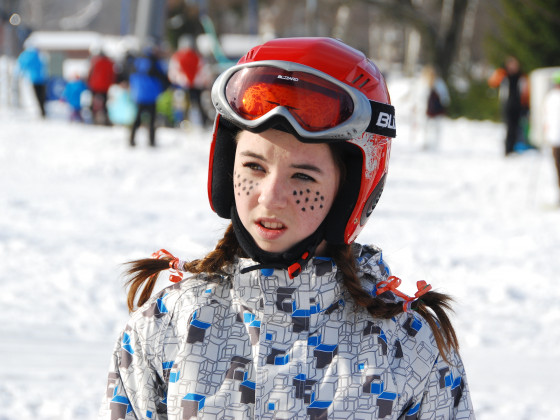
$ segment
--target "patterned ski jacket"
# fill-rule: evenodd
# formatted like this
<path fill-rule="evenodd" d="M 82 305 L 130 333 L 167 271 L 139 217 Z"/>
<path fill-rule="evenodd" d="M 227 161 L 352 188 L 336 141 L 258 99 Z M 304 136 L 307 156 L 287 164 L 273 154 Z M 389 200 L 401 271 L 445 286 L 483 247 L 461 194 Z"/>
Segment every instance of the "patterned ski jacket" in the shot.
<path fill-rule="evenodd" d="M 256 270 L 240 275 L 241 268 L 255 265 L 251 259 L 240 259 L 232 266 L 228 275 L 196 275 L 161 291 L 133 314 L 116 345 L 109 374 L 107 393 L 99 415 L 100 419 L 279 419 L 378 419 L 395 420 L 432 419 L 475 419 L 461 357 L 454 353 L 448 356 L 451 364 L 445 363 L 439 353 L 429 326 L 417 313 L 403 313 L 391 319 L 377 319 L 353 303 L 330 259 L 315 258 L 299 276 L 291 280 L 284 270 Z M 379 249 L 355 245 L 364 290 L 375 294 L 377 282 L 387 279 L 388 271 Z"/>

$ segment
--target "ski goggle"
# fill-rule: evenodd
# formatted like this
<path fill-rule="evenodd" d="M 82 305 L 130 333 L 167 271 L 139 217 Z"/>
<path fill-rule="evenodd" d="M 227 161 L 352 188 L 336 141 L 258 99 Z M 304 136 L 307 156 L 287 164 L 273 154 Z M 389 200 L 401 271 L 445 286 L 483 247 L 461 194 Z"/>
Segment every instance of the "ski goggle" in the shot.
<path fill-rule="evenodd" d="M 394 109 L 391 105 L 369 100 L 362 92 L 324 73 L 310 67 L 296 63 L 281 61 L 260 61 L 235 66 L 227 70 L 219 76 L 212 88 L 212 101 L 218 113 L 243 129 L 255 130 L 275 121 L 279 117 L 283 117 L 304 141 L 336 141 L 354 139 L 367 131 L 389 137 L 396 137 Z"/>

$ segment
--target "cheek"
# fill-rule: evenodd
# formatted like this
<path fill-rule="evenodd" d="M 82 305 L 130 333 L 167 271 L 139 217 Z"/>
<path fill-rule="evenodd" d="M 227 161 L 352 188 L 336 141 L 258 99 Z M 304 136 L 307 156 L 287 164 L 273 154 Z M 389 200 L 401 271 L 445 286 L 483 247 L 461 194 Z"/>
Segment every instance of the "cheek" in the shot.
<path fill-rule="evenodd" d="M 258 186 L 258 182 L 251 178 L 239 173 L 240 172 L 234 171 L 234 192 L 236 200 L 239 199 L 244 199 L 248 198 L 254 194 L 257 186 Z"/>
<path fill-rule="evenodd" d="M 324 215 L 328 211 L 327 199 L 321 190 L 316 190 L 308 188 L 304 189 L 293 190 L 292 194 L 295 205 L 301 213 L 318 216 Z"/>

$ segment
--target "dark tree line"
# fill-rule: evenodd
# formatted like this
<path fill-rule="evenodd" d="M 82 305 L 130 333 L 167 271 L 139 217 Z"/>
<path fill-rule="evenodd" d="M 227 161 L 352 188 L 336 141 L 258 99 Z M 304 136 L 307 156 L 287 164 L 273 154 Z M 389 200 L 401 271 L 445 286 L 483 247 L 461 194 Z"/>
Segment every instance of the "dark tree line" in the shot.
<path fill-rule="evenodd" d="M 497 22 L 496 28 L 489 37 L 486 48 L 489 61 L 496 66 L 501 65 L 507 55 L 512 55 L 518 58 L 526 72 L 543 67 L 560 66 L 560 0 L 500 0 L 494 2 L 495 6 L 492 12 Z"/>

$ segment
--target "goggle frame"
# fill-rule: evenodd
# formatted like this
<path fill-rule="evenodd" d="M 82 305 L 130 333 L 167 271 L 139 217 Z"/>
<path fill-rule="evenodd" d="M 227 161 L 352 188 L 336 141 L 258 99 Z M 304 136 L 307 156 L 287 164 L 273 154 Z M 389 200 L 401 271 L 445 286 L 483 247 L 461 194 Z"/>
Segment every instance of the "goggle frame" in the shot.
<path fill-rule="evenodd" d="M 295 131 L 303 142 L 334 142 L 354 139 L 379 124 L 379 117 L 377 123 L 372 121 L 373 107 L 393 110 L 392 115 L 394 123 L 394 109 L 391 105 L 381 103 L 368 99 L 365 94 L 353 87 L 321 71 L 305 65 L 293 62 L 277 60 L 264 60 L 236 65 L 223 72 L 214 82 L 211 93 L 211 99 L 218 113 L 242 129 L 256 130 L 270 120 L 276 117 L 283 117 Z M 228 83 L 234 74 L 247 68 L 264 67 L 274 67 L 284 71 L 293 72 L 303 72 L 316 76 L 333 84 L 347 93 L 353 102 L 354 108 L 349 118 L 335 126 L 321 131 L 309 131 L 302 127 L 288 109 L 282 106 L 278 106 L 258 118 L 251 120 L 242 117 L 232 108 L 226 96 L 226 90 Z M 385 131 L 377 132 L 374 128 L 373 133 L 387 135 Z"/>

